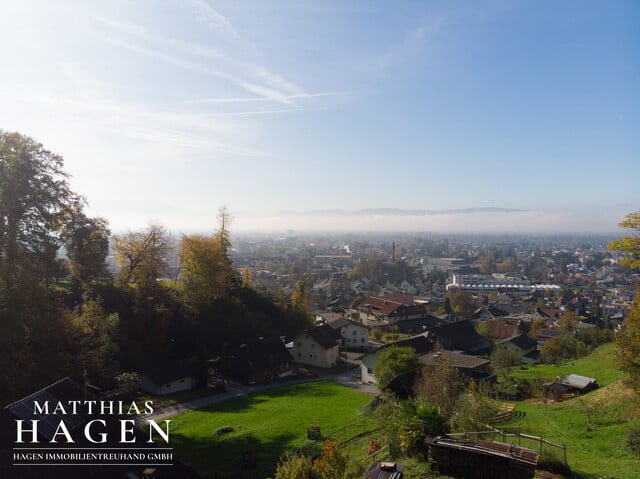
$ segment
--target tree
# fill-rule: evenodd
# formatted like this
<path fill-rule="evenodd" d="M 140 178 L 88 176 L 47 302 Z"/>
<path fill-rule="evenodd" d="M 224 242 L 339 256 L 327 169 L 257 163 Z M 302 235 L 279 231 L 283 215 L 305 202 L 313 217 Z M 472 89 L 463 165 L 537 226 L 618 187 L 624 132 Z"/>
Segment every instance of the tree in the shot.
<path fill-rule="evenodd" d="M 425 439 L 427 435 L 439 435 L 449 431 L 446 418 L 424 397 L 416 397 L 401 401 L 393 397 L 383 396 L 383 400 L 376 407 L 376 417 L 380 425 L 385 439 L 389 447 L 389 454 L 393 459 L 401 454 L 408 456 L 426 455 L 426 448 Z"/>
<path fill-rule="evenodd" d="M 615 342 L 617 346 L 617 360 L 622 370 L 628 373 L 632 384 L 640 392 L 640 289 L 636 294 L 633 305 L 623 323 L 623 327 L 622 331 L 618 332 L 615 338 Z"/>
<path fill-rule="evenodd" d="M 503 348 L 497 347 L 491 354 L 490 358 L 492 367 L 494 371 L 502 375 L 504 378 L 508 377 L 513 366 L 517 366 L 521 363 L 521 359 L 517 352 Z"/>
<path fill-rule="evenodd" d="M 552 364 L 558 364 L 567 359 L 576 359 L 585 355 L 587 351 L 586 345 L 581 341 L 574 337 L 566 335 L 561 335 L 559 336 L 550 338 L 546 340 L 542 346 L 541 351 L 540 360 L 545 363 Z"/>
<path fill-rule="evenodd" d="M 631 234 L 615 240 L 608 244 L 609 250 L 619 252 L 626 255 L 620 260 L 620 264 L 633 268 L 640 268 L 640 211 L 638 211 L 627 214 L 626 219 L 619 223 L 620 227 L 631 230 Z"/>
<path fill-rule="evenodd" d="M 564 313 L 558 318 L 557 325 L 558 329 L 565 332 L 570 332 L 574 330 L 576 326 L 579 322 L 579 318 L 577 314 L 573 311 L 569 311 Z"/>
<path fill-rule="evenodd" d="M 470 293 L 462 289 L 455 289 L 448 294 L 449 301 L 453 312 L 460 314 L 465 317 L 470 317 L 474 310 L 475 306 L 473 302 L 473 298 Z"/>
<path fill-rule="evenodd" d="M 291 294 L 290 303 L 293 308 L 298 310 L 307 311 L 309 302 L 308 297 L 307 280 L 306 278 L 297 282 Z"/>
<path fill-rule="evenodd" d="M 50 300 L 47 286 L 50 280 L 59 275 L 60 270 L 57 255 L 60 244 L 60 231 L 69 214 L 70 208 L 82 200 L 69 187 L 68 176 L 63 170 L 63 159 L 29 137 L 0 130 L 0 364 L 4 365 L 0 372 L 0 398 L 4 401 L 17 397 L 32 387 L 34 381 L 40 383 L 51 378 L 55 365 L 57 375 L 68 362 L 68 351 L 62 351 L 60 344 L 54 344 L 59 339 L 64 340 L 62 315 L 59 306 Z"/>
<path fill-rule="evenodd" d="M 211 303 L 213 299 L 227 296 L 230 289 L 238 285 L 238 273 L 233 267 L 229 258 L 221 243 L 219 238 L 195 235 L 183 237 L 178 249 L 178 254 L 180 262 L 180 275 L 184 294 L 188 303 L 197 310 L 204 308 Z"/>
<path fill-rule="evenodd" d="M 156 224 L 152 224 L 142 231 L 131 231 L 113 237 L 113 244 L 116 260 L 120 269 L 118 275 L 119 281 L 124 284 L 128 284 L 132 282 L 141 286 L 148 286 L 154 284 L 156 280 L 165 274 L 168 264 L 168 255 L 171 249 L 171 239 L 163 226 Z"/>
<path fill-rule="evenodd" d="M 416 395 L 423 397 L 431 404 L 438 408 L 439 413 L 446 417 L 450 417 L 455 408 L 459 397 L 466 389 L 466 381 L 455 368 L 446 363 L 433 366 L 426 366 L 421 369 L 420 374 L 416 380 L 414 388 Z"/>
<path fill-rule="evenodd" d="M 81 283 L 85 283 L 92 279 L 103 277 L 107 274 L 106 260 L 109 250 L 109 240 L 110 232 L 107 220 L 99 217 L 93 218 L 87 217 L 78 205 L 65 225 L 62 235 L 62 240 L 68 255 L 71 274 Z"/>
<path fill-rule="evenodd" d="M 486 425 L 497 416 L 498 408 L 490 398 L 489 390 L 488 386 L 477 388 L 471 393 L 461 395 L 455 406 L 450 419 L 451 430 L 463 432 L 482 430 L 486 429 Z"/>
<path fill-rule="evenodd" d="M 86 370 L 90 378 L 104 386 L 111 386 L 111 381 L 114 380 L 119 370 L 117 359 L 118 347 L 116 340 L 116 336 L 118 332 L 119 319 L 118 314 L 107 314 L 104 310 L 101 298 L 87 300 L 72 313 L 71 320 L 73 327 L 73 341 L 78 349 L 75 355 L 75 366 L 80 369 L 76 375 L 82 374 L 82 370 Z"/>
<path fill-rule="evenodd" d="M 374 374 L 380 389 L 385 389 L 394 379 L 403 374 L 417 369 L 420 365 L 419 356 L 413 348 L 409 347 L 404 347 L 392 346 L 381 352 L 374 370 Z"/>
<path fill-rule="evenodd" d="M 35 140 L 17 133 L 11 133 L 0 130 L 0 295 L 0 305 L 3 299 L 8 301 L 17 300 L 21 294 L 49 279 L 59 245 L 58 235 L 72 205 L 77 204 L 81 199 L 71 191 L 68 184 L 68 176 L 63 170 L 63 159 L 45 148 Z"/>

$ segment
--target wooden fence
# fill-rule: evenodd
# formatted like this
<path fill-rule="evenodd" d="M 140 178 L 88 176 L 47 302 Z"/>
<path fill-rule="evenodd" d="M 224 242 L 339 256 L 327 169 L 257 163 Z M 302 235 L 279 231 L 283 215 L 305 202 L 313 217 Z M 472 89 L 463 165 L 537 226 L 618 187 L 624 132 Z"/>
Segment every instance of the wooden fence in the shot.
<path fill-rule="evenodd" d="M 565 465 L 567 465 L 567 449 L 566 445 L 560 445 L 547 440 L 541 437 L 524 434 L 519 432 L 511 433 L 501 430 L 496 429 L 490 426 L 487 426 L 487 430 L 483 431 L 456 433 L 447 434 L 449 436 L 454 437 L 459 436 L 471 438 L 475 436 L 489 437 L 493 438 L 498 437 L 501 442 L 506 443 L 512 438 L 517 438 L 518 446 L 526 446 L 534 450 L 533 444 L 541 455 L 542 453 L 544 445 L 553 447 L 562 451 Z M 524 439 L 526 444 L 522 444 Z"/>

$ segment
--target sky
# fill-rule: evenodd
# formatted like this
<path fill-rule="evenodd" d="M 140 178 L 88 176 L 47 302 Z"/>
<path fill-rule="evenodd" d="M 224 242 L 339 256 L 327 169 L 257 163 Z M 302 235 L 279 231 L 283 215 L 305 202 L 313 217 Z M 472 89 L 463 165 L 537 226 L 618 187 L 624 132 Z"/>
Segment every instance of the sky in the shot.
<path fill-rule="evenodd" d="M 538 232 L 614 232 L 625 215 L 640 208 L 640 1 L 371 1 L 117 0 L 49 1 L 0 1 L 0 129 L 27 134 L 63 157 L 73 190 L 87 197 L 89 214 L 108 218 L 113 231 L 142 229 L 152 220 L 182 233 L 215 230 L 217 212 L 224 204 L 232 215 L 234 230 L 332 230 Z M 355 214 L 371 207 L 438 211 L 442 214 Z M 519 211 L 450 213 L 450 209 L 510 208 Z"/>

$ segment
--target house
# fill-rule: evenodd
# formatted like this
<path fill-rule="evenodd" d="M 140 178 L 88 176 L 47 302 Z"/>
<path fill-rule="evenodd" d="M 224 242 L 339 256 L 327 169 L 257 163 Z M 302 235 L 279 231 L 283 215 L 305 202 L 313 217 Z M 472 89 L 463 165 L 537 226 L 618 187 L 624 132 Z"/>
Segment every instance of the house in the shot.
<path fill-rule="evenodd" d="M 387 326 L 395 324 L 401 320 L 421 318 L 427 315 L 427 310 L 424 304 L 414 303 L 412 297 L 408 295 L 396 294 L 387 294 L 382 297 L 373 296 L 367 298 L 357 307 L 357 311 L 362 323 L 368 326 Z"/>
<path fill-rule="evenodd" d="M 164 395 L 196 388 L 196 365 L 194 361 L 190 360 L 181 360 L 161 366 L 148 369 L 143 372 L 141 376 L 141 387 L 144 392 L 156 395 Z"/>
<path fill-rule="evenodd" d="M 321 367 L 328 368 L 335 366 L 337 364 L 339 355 L 339 343 L 334 329 L 327 325 L 323 324 L 304 331 L 300 333 L 293 338 L 293 345 L 291 353 L 295 362 Z"/>
<path fill-rule="evenodd" d="M 271 380 L 291 370 L 292 357 L 281 338 L 277 337 L 269 339 L 261 339 L 227 348 L 219 357 L 209 361 L 210 366 L 221 376 L 250 384 L 261 383 Z"/>
<path fill-rule="evenodd" d="M 466 377 L 477 379 L 486 379 L 491 376 L 490 360 L 462 353 L 443 350 L 438 350 L 427 353 L 420 356 L 420 361 L 423 365 L 428 367 L 443 366 L 447 366 L 453 368 Z"/>
<path fill-rule="evenodd" d="M 433 350 L 424 354 L 421 354 L 419 359 L 422 367 L 402 374 L 395 378 L 387 387 L 397 396 L 401 398 L 407 398 L 415 395 L 414 386 L 417 378 L 422 374 L 428 374 L 434 371 L 435 367 L 442 366 L 455 369 L 459 373 L 461 382 L 465 382 L 472 379 L 476 381 L 487 381 L 496 377 L 491 370 L 490 361 L 487 359 L 469 355 L 462 353 L 443 350 Z"/>
<path fill-rule="evenodd" d="M 372 346 L 369 342 L 369 328 L 363 324 L 344 318 L 340 318 L 327 323 L 339 336 L 340 345 L 345 348 L 351 348 L 368 349 Z"/>
<path fill-rule="evenodd" d="M 422 355 L 432 350 L 434 345 L 426 336 L 424 333 L 389 345 L 385 345 L 370 353 L 362 357 L 361 368 L 361 382 L 375 385 L 376 381 L 374 374 L 374 370 L 381 352 L 391 347 L 410 347 L 415 350 L 418 355 Z"/>
<path fill-rule="evenodd" d="M 561 400 L 565 394 L 573 394 L 575 395 L 584 394 L 598 388 L 597 380 L 593 378 L 572 374 L 569 374 L 561 378 L 560 377 L 555 381 L 547 382 L 543 384 L 545 395 L 548 399 Z"/>
<path fill-rule="evenodd" d="M 477 333 L 472 323 L 468 320 L 462 320 L 451 323 L 442 324 L 428 329 L 428 338 L 433 342 L 438 344 L 443 348 L 451 351 L 458 350 L 468 354 L 477 355 L 488 355 L 492 348 L 492 340 Z"/>
<path fill-rule="evenodd" d="M 539 357 L 538 345 L 537 341 L 525 334 L 519 334 L 519 335 L 496 342 L 496 347 L 502 349 L 514 352 L 520 356 L 522 362 L 528 364 L 533 364 L 537 362 Z"/>
<path fill-rule="evenodd" d="M 87 399 L 81 386 L 68 377 L 66 377 L 20 400 L 6 406 L 5 410 L 10 413 L 8 417 L 12 416 L 20 420 L 28 422 L 38 420 L 37 434 L 41 440 L 51 441 L 56 434 L 57 425 L 62 421 L 71 434 L 88 420 L 81 414 L 86 414 L 84 407 L 80 408 L 73 413 L 69 410 L 64 413 L 54 411 L 54 406 L 59 402 L 66 404 L 71 401 L 82 402 L 82 398 Z M 41 405 L 48 402 L 52 409 L 49 414 L 38 414 L 35 407 L 36 403 Z M 11 429 L 15 432 L 15 422 L 11 420 L 11 427 L 7 429 L 7 433 Z M 24 436 L 31 438 L 31 433 Z"/>
<path fill-rule="evenodd" d="M 570 374 L 565 376 L 561 379 L 561 383 L 569 388 L 570 391 L 582 394 L 589 392 L 598 388 L 597 379 L 573 374 Z"/>
<path fill-rule="evenodd" d="M 497 320 L 493 319 L 480 324 L 485 327 L 488 333 L 488 336 L 496 341 L 500 341 L 508 339 L 518 335 L 519 333 L 518 324 L 501 320 Z"/>

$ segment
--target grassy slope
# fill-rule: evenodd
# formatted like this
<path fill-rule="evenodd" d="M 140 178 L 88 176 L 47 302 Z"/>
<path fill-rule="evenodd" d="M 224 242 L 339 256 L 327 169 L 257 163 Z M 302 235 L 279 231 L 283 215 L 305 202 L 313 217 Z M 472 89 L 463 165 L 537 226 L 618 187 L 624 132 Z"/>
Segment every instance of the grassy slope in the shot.
<path fill-rule="evenodd" d="M 549 365 L 541 365 L 531 366 L 526 369 L 513 370 L 513 377 L 532 378 L 539 378 L 553 380 L 558 376 L 562 376 L 568 374 L 576 374 L 596 378 L 600 386 L 605 386 L 622 378 L 622 374 L 616 366 L 614 361 L 615 347 L 613 343 L 609 343 L 599 347 L 592 352 L 589 356 L 575 360 L 566 362 L 559 366 Z"/>
<path fill-rule="evenodd" d="M 540 365 L 515 373 L 520 377 L 534 377 L 550 379 L 570 373 L 596 377 L 601 388 L 582 397 L 555 404 L 547 404 L 517 403 L 518 418 L 504 425 L 504 429 L 541 436 L 553 442 L 567 445 L 569 464 L 579 477 L 599 477 L 632 478 L 639 477 L 640 465 L 640 458 L 624 449 L 623 444 L 631 420 L 638 417 L 638 404 L 630 390 L 624 386 L 621 373 L 617 370 L 614 360 L 614 345 L 608 344 L 597 349 L 589 357 L 569 362 L 559 367 Z M 585 408 L 593 409 L 590 422 Z"/>
<path fill-rule="evenodd" d="M 323 433 L 329 433 L 360 420 L 362 407 L 370 401 L 369 396 L 332 382 L 314 382 L 280 388 L 237 398 L 174 417 L 172 423 L 171 443 L 179 457 L 206 476 L 214 477 L 266 478 L 273 474 L 278 459 L 285 450 L 298 449 L 308 443 L 306 436 L 307 426 L 319 424 Z M 258 453 L 258 469 L 242 471 L 240 465 L 243 452 L 252 448 Z M 216 438 L 213 433 L 218 427 L 231 425 L 236 431 Z"/>

